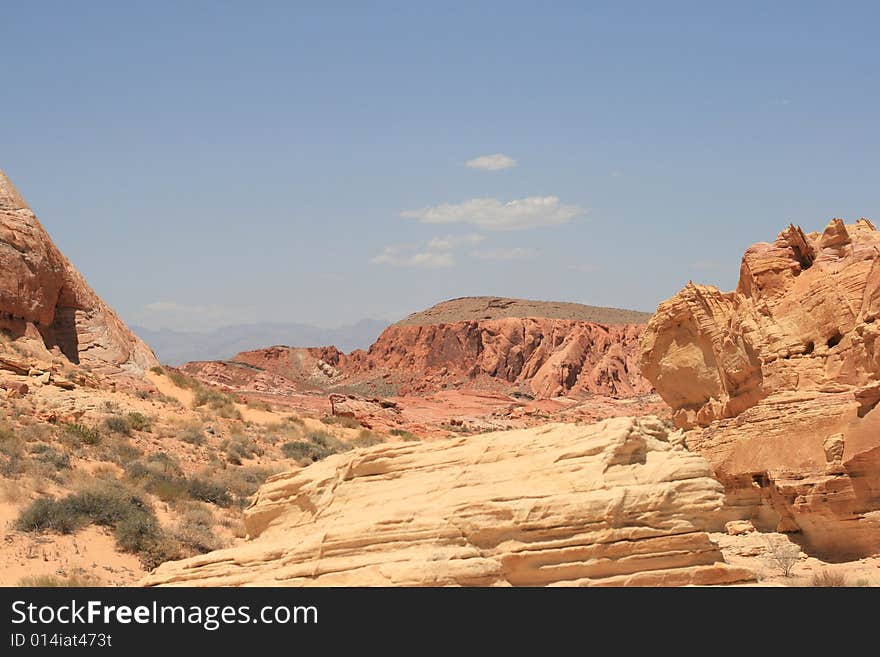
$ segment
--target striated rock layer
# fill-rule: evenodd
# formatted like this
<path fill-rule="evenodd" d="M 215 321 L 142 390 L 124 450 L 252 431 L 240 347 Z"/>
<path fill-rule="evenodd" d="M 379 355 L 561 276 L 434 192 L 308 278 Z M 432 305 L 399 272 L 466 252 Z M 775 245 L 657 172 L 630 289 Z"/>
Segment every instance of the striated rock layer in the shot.
<path fill-rule="evenodd" d="M 790 225 L 773 243 L 759 243 L 749 248 L 743 257 L 737 290 L 727 293 L 692 283 L 659 307 L 641 339 L 641 370 L 673 410 L 676 424 L 688 430 L 687 445 L 708 457 L 719 479 L 725 484 L 731 504 L 762 527 L 796 534 L 805 545 L 829 558 L 846 558 L 880 552 L 880 412 L 875 408 L 880 398 L 880 243 L 880 234 L 866 218 L 849 225 L 835 218 L 820 235 Z"/>
<path fill-rule="evenodd" d="M 147 585 L 263 586 L 352 585 L 470 585 L 657 585 L 728 584 L 753 579 L 749 571 L 724 564 L 720 551 L 705 532 L 722 527 L 723 492 L 704 459 L 670 443 L 664 425 L 654 417 L 613 419 L 587 426 L 561 424 L 426 443 L 394 443 L 337 455 L 301 470 L 269 478 L 244 514 L 250 541 L 236 547 L 161 566 L 142 582 Z"/>
<path fill-rule="evenodd" d="M 523 384 L 537 397 L 552 397 L 574 392 L 584 392 L 614 396 L 626 396 L 651 392 L 652 386 L 640 375 L 637 365 L 638 344 L 643 327 L 639 325 L 606 325 L 574 320 L 535 318 L 503 318 L 428 325 L 395 325 L 385 330 L 367 352 L 354 352 L 342 366 L 343 371 L 389 371 L 406 378 L 411 389 L 417 389 L 432 380 L 491 378 L 514 384 Z"/>
<path fill-rule="evenodd" d="M 639 374 L 637 363 L 639 338 L 643 329 L 641 325 L 605 325 L 582 321 L 540 318 L 501 318 L 420 325 L 395 325 L 386 329 L 368 350 L 344 354 L 334 347 L 298 348 L 278 346 L 237 354 L 227 366 L 240 363 L 294 382 L 303 390 L 377 382 L 385 393 L 409 394 L 430 392 L 460 386 L 493 389 L 521 389 L 543 399 L 577 392 L 624 397 L 651 393 L 652 385 Z M 203 380 L 226 383 L 218 368 L 206 363 L 188 363 L 181 369 Z M 234 378 L 239 388 L 255 388 L 239 378 L 251 376 L 240 370 Z"/>
<path fill-rule="evenodd" d="M 141 374 L 145 369 L 158 364 L 150 349 L 132 333 L 110 308 L 91 289 L 80 274 L 56 247 L 36 217 L 4 174 L 0 170 L 0 328 L 16 339 L 23 338 L 41 342 L 47 350 L 63 356 L 72 363 L 87 365 L 99 373 L 120 373 Z"/>

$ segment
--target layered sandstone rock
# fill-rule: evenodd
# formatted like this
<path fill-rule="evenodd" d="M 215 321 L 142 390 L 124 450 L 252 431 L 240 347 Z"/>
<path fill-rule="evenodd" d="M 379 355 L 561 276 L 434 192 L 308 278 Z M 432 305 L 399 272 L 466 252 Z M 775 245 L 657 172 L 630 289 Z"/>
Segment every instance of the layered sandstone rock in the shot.
<path fill-rule="evenodd" d="M 806 233 L 791 225 L 772 242 L 753 245 L 744 255 L 737 290 L 727 293 L 692 283 L 668 301 L 662 303 L 646 329 L 641 346 L 641 370 L 675 412 L 675 422 L 688 430 L 687 445 L 706 456 L 726 488 L 732 505 L 762 528 L 796 533 L 805 545 L 829 558 L 845 558 L 880 552 L 880 412 L 875 408 L 880 398 L 880 321 L 880 234 L 866 218 L 849 225 L 835 218 L 822 233 Z"/>
<path fill-rule="evenodd" d="M 584 392 L 613 396 L 627 396 L 651 392 L 651 386 L 639 373 L 637 365 L 638 345 L 643 326 L 637 325 L 605 325 L 575 320 L 536 318 L 503 318 L 422 325 L 397 325 L 387 328 L 367 352 L 354 352 L 341 363 L 341 370 L 356 374 L 387 372 L 404 384 L 404 391 L 437 389 L 449 381 L 477 381 L 491 379 L 524 386 L 538 397 L 552 397 L 574 392 Z"/>
<path fill-rule="evenodd" d="M 51 353 L 63 356 L 72 363 L 87 365 L 99 373 L 113 374 L 118 373 L 141 374 L 146 369 L 158 363 L 149 348 L 131 333 L 124 324 L 87 284 L 81 275 L 55 246 L 36 217 L 4 174 L 0 170 L 0 328 L 16 339 L 24 338 L 40 343 Z"/>
<path fill-rule="evenodd" d="M 652 385 L 640 375 L 637 364 L 639 340 L 644 324 L 632 323 L 646 318 L 643 313 L 569 303 L 540 302 L 492 297 L 475 297 L 448 301 L 411 316 L 385 330 L 367 351 L 359 350 L 347 355 L 334 347 L 307 348 L 276 346 L 237 354 L 226 366 L 239 363 L 287 380 L 300 391 L 321 390 L 329 392 L 357 390 L 360 394 L 378 396 L 421 394 L 460 388 L 510 393 L 517 392 L 545 399 L 571 394 L 631 397 L 652 393 Z M 246 373 L 221 372 L 205 363 L 188 363 L 182 369 L 203 380 L 222 384 L 225 377 L 243 390 L 255 389 L 256 385 L 248 385 Z"/>
<path fill-rule="evenodd" d="M 304 469 L 270 478 L 244 514 L 250 541 L 237 547 L 162 565 L 145 580 L 146 585 L 359 585 L 657 585 L 726 584 L 752 579 L 751 572 L 727 565 L 706 532 L 723 528 L 723 493 L 703 458 L 672 445 L 660 420 L 649 418 L 618 418 L 587 426 L 562 424 L 427 443 L 393 443 L 333 456 Z"/>

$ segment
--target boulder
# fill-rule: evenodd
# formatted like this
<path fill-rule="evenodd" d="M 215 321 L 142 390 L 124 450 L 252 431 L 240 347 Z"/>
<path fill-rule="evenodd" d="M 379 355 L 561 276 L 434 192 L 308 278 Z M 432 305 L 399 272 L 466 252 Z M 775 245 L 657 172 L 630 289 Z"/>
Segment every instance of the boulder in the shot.
<path fill-rule="evenodd" d="M 144 585 L 223 586 L 257 585 L 268 586 L 440 586 L 565 586 L 730 584 L 753 580 L 752 572 L 728 565 L 706 531 L 722 529 L 723 492 L 704 458 L 668 443 L 666 426 L 655 417 L 617 418 L 592 425 L 560 424 L 423 443 L 389 443 L 335 455 L 302 469 L 269 478 L 244 514 L 249 539 L 239 546 L 176 562 L 164 563 L 144 580 Z"/>
<path fill-rule="evenodd" d="M 806 233 L 791 225 L 771 243 L 758 243 L 744 252 L 737 289 L 729 293 L 691 283 L 675 296 L 661 304 L 645 330 L 639 351 L 642 371 L 673 410 L 676 424 L 686 430 L 686 446 L 704 455 L 727 490 L 729 506 L 762 530 L 788 532 L 804 547 L 831 561 L 880 553 L 880 413 L 877 409 L 880 393 L 880 234 L 866 218 L 849 225 L 835 218 L 822 233 Z"/>

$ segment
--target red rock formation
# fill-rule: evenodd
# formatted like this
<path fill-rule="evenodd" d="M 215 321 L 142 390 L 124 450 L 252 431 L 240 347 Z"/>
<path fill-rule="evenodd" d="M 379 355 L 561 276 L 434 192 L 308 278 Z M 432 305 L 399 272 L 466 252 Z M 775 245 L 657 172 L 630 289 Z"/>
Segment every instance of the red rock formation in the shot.
<path fill-rule="evenodd" d="M 345 373 L 388 372 L 406 388 L 428 390 L 436 389 L 449 380 L 470 380 L 491 379 L 527 386 L 536 397 L 552 397 L 578 391 L 613 396 L 626 396 L 651 392 L 651 386 L 639 373 L 637 366 L 637 349 L 642 327 L 638 325 L 607 326 L 583 321 L 534 318 L 505 318 L 419 326 L 394 326 L 387 328 L 367 352 L 355 352 L 340 364 Z"/>
<path fill-rule="evenodd" d="M 659 306 L 641 341 L 641 370 L 675 412 L 675 423 L 688 430 L 686 444 L 706 456 L 726 487 L 729 501 L 741 516 L 753 518 L 759 527 L 797 533 L 806 545 L 830 557 L 852 557 L 880 551 L 880 412 L 875 408 L 880 398 L 880 322 L 880 234 L 867 219 L 848 225 L 835 218 L 822 233 L 806 233 L 791 225 L 773 243 L 754 244 L 744 255 L 737 289 L 730 293 L 692 284 Z"/>
<path fill-rule="evenodd" d="M 87 284 L 81 275 L 55 246 L 36 217 L 4 174 L 0 170 L 0 328 L 15 338 L 28 338 L 41 343 L 48 351 L 64 356 L 73 363 L 86 365 L 100 373 L 113 374 L 118 373 L 141 374 L 146 369 L 158 363 L 149 348 L 129 331 L 127 327 Z"/>

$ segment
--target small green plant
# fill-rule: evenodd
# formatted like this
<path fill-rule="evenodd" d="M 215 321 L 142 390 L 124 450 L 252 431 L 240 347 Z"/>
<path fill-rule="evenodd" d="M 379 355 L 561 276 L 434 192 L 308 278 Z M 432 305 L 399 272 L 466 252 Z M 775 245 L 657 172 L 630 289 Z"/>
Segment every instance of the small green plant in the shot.
<path fill-rule="evenodd" d="M 89 427 L 79 423 L 68 423 L 64 425 L 64 434 L 78 441 L 82 444 L 89 445 L 98 445 L 101 441 L 101 434 L 97 427 Z"/>
<path fill-rule="evenodd" d="M 158 375 L 164 375 L 165 373 L 165 369 L 160 366 L 154 366 L 150 368 L 150 371 Z"/>

